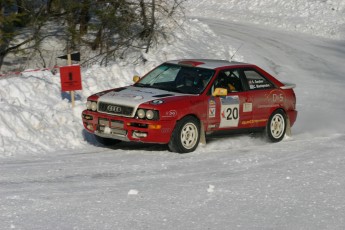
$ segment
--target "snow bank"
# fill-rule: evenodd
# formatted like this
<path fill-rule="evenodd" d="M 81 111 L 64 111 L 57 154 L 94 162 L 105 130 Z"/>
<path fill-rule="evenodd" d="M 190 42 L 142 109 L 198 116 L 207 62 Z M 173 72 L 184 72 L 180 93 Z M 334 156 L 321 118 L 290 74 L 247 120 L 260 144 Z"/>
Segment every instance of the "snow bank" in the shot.
<path fill-rule="evenodd" d="M 81 119 L 81 112 L 85 107 L 86 98 L 92 94 L 107 89 L 132 84 L 132 76 L 144 74 L 157 65 L 169 59 L 188 58 L 228 58 L 236 51 L 231 47 L 219 46 L 220 42 L 210 29 L 196 20 L 189 20 L 180 28 L 174 32 L 174 36 L 162 46 L 153 48 L 150 53 L 142 55 L 147 60 L 145 64 L 138 64 L 129 61 L 118 62 L 111 66 L 107 67 L 94 66 L 87 69 L 82 69 L 83 91 L 76 91 L 76 105 L 74 109 L 71 108 L 70 97 L 69 93 L 61 92 L 59 73 L 54 75 L 49 71 L 41 71 L 24 73 L 20 76 L 6 77 L 0 78 L 0 157 L 48 153 L 57 150 L 83 148 L 91 142 L 95 143 L 83 130 Z"/>
<path fill-rule="evenodd" d="M 284 30 L 295 31 L 331 38 L 340 39 L 345 37 L 345 30 L 345 1 L 341 0 L 253 0 L 250 1 L 246 0 L 188 0 L 189 4 L 190 14 L 197 17 L 203 17 L 230 20 L 236 22 L 246 22 L 270 26 L 276 28 L 280 28 Z"/>

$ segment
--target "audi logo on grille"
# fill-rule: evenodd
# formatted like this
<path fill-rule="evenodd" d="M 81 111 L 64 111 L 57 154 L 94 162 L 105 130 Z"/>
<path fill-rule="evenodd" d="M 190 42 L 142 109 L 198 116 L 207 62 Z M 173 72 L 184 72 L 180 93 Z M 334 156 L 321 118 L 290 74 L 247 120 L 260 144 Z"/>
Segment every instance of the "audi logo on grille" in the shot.
<path fill-rule="evenodd" d="M 122 108 L 114 105 L 108 105 L 107 107 L 107 111 L 117 113 L 121 113 L 122 112 Z"/>

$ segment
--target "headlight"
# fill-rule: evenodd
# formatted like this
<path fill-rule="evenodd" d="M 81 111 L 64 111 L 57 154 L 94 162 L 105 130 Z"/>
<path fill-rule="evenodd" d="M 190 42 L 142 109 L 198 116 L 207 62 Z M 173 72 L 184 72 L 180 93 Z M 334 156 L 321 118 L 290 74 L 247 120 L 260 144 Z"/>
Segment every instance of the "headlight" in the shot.
<path fill-rule="evenodd" d="M 151 110 L 147 110 L 146 113 L 146 118 L 150 120 L 152 120 L 154 117 L 154 112 Z"/>
<path fill-rule="evenodd" d="M 138 117 L 141 119 L 143 119 L 145 116 L 145 110 L 141 109 L 140 108 L 137 112 Z"/>
<path fill-rule="evenodd" d="M 96 111 L 97 109 L 97 102 L 92 102 L 91 105 L 91 109 L 92 111 Z"/>
<path fill-rule="evenodd" d="M 89 111 L 91 108 L 91 104 L 92 102 L 91 101 L 87 101 L 86 106 Z"/>
<path fill-rule="evenodd" d="M 142 119 L 155 120 L 159 120 L 159 112 L 155 110 L 138 109 L 136 113 L 137 118 Z"/>
<path fill-rule="evenodd" d="M 86 104 L 87 109 L 89 110 L 96 111 L 97 109 L 97 102 L 95 101 L 90 101 L 88 100 Z"/>

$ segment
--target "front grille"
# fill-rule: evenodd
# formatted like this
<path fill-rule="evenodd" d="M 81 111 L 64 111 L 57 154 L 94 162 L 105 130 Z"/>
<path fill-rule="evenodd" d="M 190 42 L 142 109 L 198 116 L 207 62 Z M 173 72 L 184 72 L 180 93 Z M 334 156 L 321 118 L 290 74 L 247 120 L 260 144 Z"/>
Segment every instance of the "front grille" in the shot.
<path fill-rule="evenodd" d="M 111 128 L 104 126 L 99 126 L 98 131 L 97 129 L 98 133 L 102 134 L 111 135 L 121 136 L 125 136 L 127 135 L 127 131 L 126 130 L 116 129 Z"/>
<path fill-rule="evenodd" d="M 110 114 L 118 115 L 123 116 L 132 116 L 132 115 L 134 108 L 126 106 L 114 104 L 102 102 L 99 102 L 98 105 L 98 111 Z"/>

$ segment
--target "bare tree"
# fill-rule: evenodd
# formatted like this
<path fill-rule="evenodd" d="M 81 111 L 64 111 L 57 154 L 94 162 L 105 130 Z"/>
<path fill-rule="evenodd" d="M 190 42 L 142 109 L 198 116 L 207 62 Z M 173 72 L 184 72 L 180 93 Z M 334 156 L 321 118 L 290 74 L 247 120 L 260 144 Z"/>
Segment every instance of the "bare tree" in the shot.
<path fill-rule="evenodd" d="M 1 38 L 0 43 L 0 68 L 5 57 L 10 53 L 17 52 L 24 49 L 28 52 L 37 53 L 37 56 L 41 57 L 43 65 L 47 62 L 43 60 L 45 54 L 40 48 L 41 42 L 49 36 L 60 36 L 58 39 L 66 45 L 65 50 L 77 50 L 81 52 L 86 52 L 89 54 L 84 56 L 83 63 L 98 62 L 102 64 L 106 64 L 110 61 L 119 58 L 124 58 L 128 52 L 138 51 L 139 56 L 142 51 L 147 53 L 153 46 L 159 42 L 159 38 L 168 36 L 169 26 L 173 23 L 166 23 L 167 20 L 176 23 L 175 17 L 179 17 L 181 12 L 183 12 L 182 4 L 185 0 L 64 0 L 0 0 L 0 34 Z M 47 34 L 46 30 L 52 30 L 52 27 L 57 27 L 58 33 Z"/>
<path fill-rule="evenodd" d="M 0 15 L 0 34 L 1 38 L 0 43 L 0 69 L 2 65 L 4 60 L 4 59 L 8 54 L 12 52 L 16 52 L 29 44 L 35 46 L 39 43 L 40 39 L 40 31 L 43 24 L 41 19 L 43 7 L 41 6 L 37 6 L 30 3 L 22 0 L 7 0 L 1 1 L 0 8 L 1 8 Z"/>

